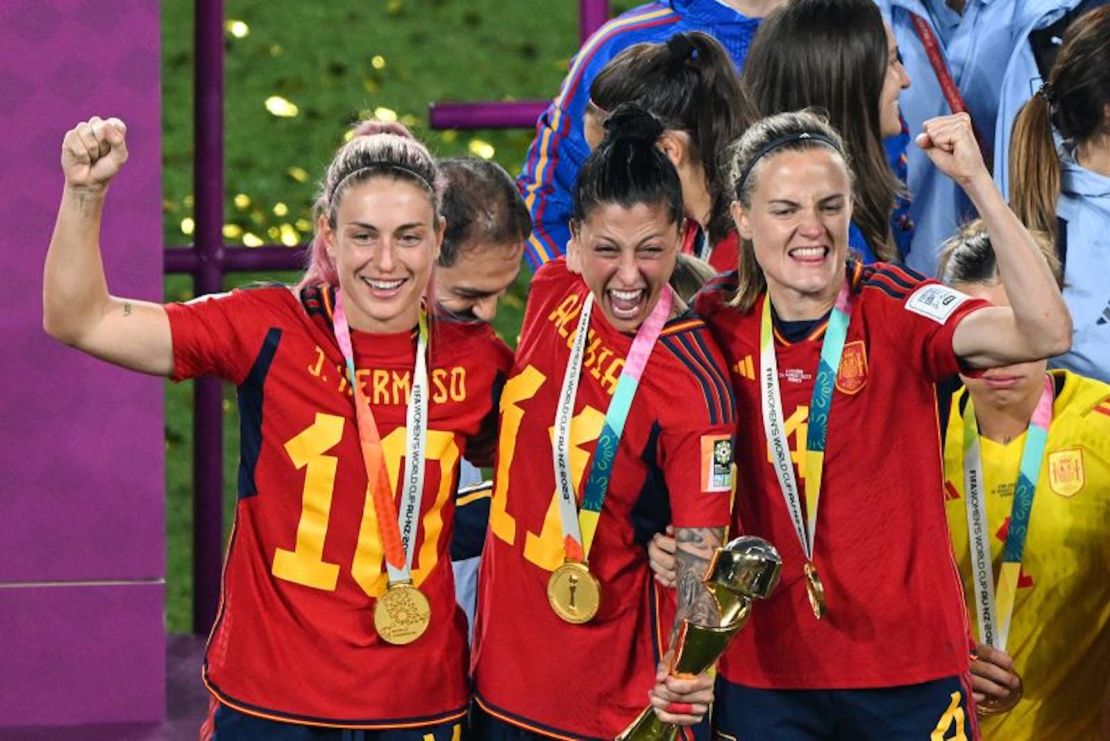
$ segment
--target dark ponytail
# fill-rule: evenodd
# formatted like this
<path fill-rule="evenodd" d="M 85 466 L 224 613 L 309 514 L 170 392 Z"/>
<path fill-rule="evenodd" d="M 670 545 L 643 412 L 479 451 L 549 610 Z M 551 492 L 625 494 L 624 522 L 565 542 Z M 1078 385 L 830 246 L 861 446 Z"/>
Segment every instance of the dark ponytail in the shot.
<path fill-rule="evenodd" d="M 628 208 L 639 204 L 660 205 L 666 208 L 670 220 L 678 228 L 683 220 L 681 184 L 674 166 L 656 143 L 665 130 L 659 121 L 640 107 L 628 104 L 617 108 L 605 121 L 606 136 L 590 156 L 579 173 L 573 201 L 572 219 L 576 224 L 585 221 L 593 210 L 602 205 L 615 204 Z"/>
<path fill-rule="evenodd" d="M 732 59 L 718 41 L 701 31 L 675 34 L 665 43 L 643 43 L 629 47 L 608 63 L 591 84 L 591 103 L 603 112 L 615 110 L 621 103 L 635 103 L 656 117 L 665 129 L 683 131 L 691 138 L 692 154 L 703 167 L 711 200 L 708 230 L 711 242 L 723 240 L 733 228 L 729 210 L 730 199 L 724 155 L 729 145 L 757 118 L 741 85 Z"/>

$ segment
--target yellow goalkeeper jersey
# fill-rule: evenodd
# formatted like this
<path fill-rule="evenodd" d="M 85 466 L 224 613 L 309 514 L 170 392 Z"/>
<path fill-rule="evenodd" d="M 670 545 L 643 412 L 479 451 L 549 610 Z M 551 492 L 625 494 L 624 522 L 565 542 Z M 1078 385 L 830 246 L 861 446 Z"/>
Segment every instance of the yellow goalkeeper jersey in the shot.
<path fill-rule="evenodd" d="M 1057 390 L 1044 458 L 1036 487 L 1007 647 L 1024 682 L 1024 697 L 1010 713 L 982 720 L 984 739 L 1050 739 L 1056 741 L 1098 739 L 1110 687 L 1110 385 L 1068 372 L 1052 371 Z M 966 403 L 966 388 L 953 398 L 945 445 L 946 503 L 948 520 L 964 586 L 972 629 L 977 632 L 964 493 L 962 410 Z M 982 438 L 981 450 L 992 558 L 997 581 L 1025 436 L 1004 445 Z"/>

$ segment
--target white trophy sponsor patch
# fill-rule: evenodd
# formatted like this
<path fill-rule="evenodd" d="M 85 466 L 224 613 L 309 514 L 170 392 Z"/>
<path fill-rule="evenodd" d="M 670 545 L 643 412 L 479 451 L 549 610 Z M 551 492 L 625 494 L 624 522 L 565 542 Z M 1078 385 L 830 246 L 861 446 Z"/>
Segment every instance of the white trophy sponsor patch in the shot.
<path fill-rule="evenodd" d="M 943 325 L 957 308 L 970 297 L 960 292 L 946 286 L 938 284 L 927 284 L 919 287 L 904 304 L 906 309 Z"/>

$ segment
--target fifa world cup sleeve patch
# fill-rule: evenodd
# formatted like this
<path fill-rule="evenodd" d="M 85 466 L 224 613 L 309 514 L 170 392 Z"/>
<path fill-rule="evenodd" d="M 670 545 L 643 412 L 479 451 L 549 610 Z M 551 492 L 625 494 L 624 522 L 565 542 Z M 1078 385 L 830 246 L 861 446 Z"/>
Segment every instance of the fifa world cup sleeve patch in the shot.
<path fill-rule="evenodd" d="M 943 285 L 930 283 L 919 287 L 909 298 L 905 304 L 905 309 L 930 319 L 942 325 L 946 323 L 948 319 L 959 306 L 970 298 L 965 294 Z"/>
<path fill-rule="evenodd" d="M 701 440 L 701 467 L 702 473 L 701 488 L 702 492 L 731 492 L 732 488 L 733 450 L 731 437 L 727 435 L 702 435 Z"/>

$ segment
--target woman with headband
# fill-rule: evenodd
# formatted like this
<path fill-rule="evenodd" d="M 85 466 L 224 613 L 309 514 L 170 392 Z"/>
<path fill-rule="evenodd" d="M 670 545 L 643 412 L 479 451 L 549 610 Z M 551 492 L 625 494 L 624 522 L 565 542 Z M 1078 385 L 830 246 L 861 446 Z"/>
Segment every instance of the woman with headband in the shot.
<path fill-rule="evenodd" d="M 684 618 L 704 624 L 717 608 L 700 581 L 729 520 L 732 474 L 733 397 L 721 354 L 704 324 L 673 293 L 668 284 L 679 249 L 683 224 L 682 190 L 678 172 L 657 145 L 662 125 L 638 107 L 616 110 L 606 121 L 607 135 L 582 168 L 575 196 L 572 243 L 568 257 L 545 264 L 534 277 L 513 370 L 502 394 L 500 442 L 487 545 L 481 572 L 476 652 L 476 737 L 487 741 L 539 738 L 613 738 L 635 719 L 650 700 L 662 721 L 690 725 L 704 717 L 712 697 L 711 679 L 705 673 L 691 680 L 666 676 L 673 627 Z M 643 544 L 673 520 L 678 542 L 678 597 L 653 582 Z"/>
<path fill-rule="evenodd" d="M 739 137 L 756 116 L 741 85 L 739 76 L 728 53 L 715 38 L 698 31 L 676 34 L 664 43 L 640 43 L 621 52 L 600 71 L 592 84 L 583 124 L 586 141 L 593 149 L 602 138 L 605 114 L 623 103 L 634 103 L 646 109 L 664 124 L 664 131 L 657 143 L 677 169 L 680 178 L 687 224 L 682 252 L 706 260 L 719 272 L 734 269 L 737 262 L 737 238 L 729 210 L 730 200 L 725 152 L 729 143 Z"/>
<path fill-rule="evenodd" d="M 1064 296 L 1076 326 L 1070 352 L 1050 361 L 1051 365 L 1110 382 L 1110 283 L 1105 279 L 1110 268 L 1110 7 L 1102 6 L 1082 15 L 1070 26 L 1045 85 L 1021 108 L 1015 121 L 1010 152 L 1009 184 L 1011 200 L 1018 215 L 1031 227 L 1054 236 L 1064 271 Z M 1057 150 L 1055 134 L 1062 138 L 1062 146 Z"/>
<path fill-rule="evenodd" d="M 455 606 L 449 552 L 455 478 L 460 457 L 488 464 L 492 446 L 495 398 L 511 356 L 487 325 L 432 320 L 428 288 L 445 227 L 438 213 L 437 171 L 429 152 L 401 126 L 367 123 L 336 154 L 323 180 L 316 237 L 305 276 L 297 287 L 273 285 L 164 305 L 110 296 L 101 263 L 99 235 L 107 188 L 127 159 L 126 128 L 120 120 L 94 118 L 66 133 L 62 153 L 65 188 L 44 271 L 44 327 L 55 338 L 116 365 L 177 380 L 212 374 L 238 386 L 241 438 L 238 505 L 223 577 L 221 604 L 208 645 L 203 678 L 214 699 L 205 732 L 222 739 L 340 739 L 359 728 L 378 741 L 457 740 L 468 704 L 465 618 Z"/>
<path fill-rule="evenodd" d="M 993 307 L 909 271 L 881 263 L 865 267 L 849 256 L 848 229 L 852 214 L 852 174 L 841 138 L 823 118 L 804 111 L 771 116 L 750 128 L 733 149 L 734 216 L 742 240 L 740 270 L 711 282 L 694 303 L 724 347 L 737 397 L 739 419 L 761 418 L 762 424 L 737 428 L 738 482 L 733 527 L 769 539 L 783 550 L 782 584 L 721 658 L 714 726 L 721 738 L 900 739 L 976 737 L 969 676 L 968 624 L 958 575 L 947 536 L 934 382 L 953 374 L 1043 357 L 1066 348 L 1070 331 L 1067 313 L 1051 273 L 1030 236 L 1003 201 L 983 163 L 966 114 L 932 119 L 916 140 L 941 170 L 960 183 L 979 210 L 999 249 L 998 270 L 1010 295 L 1022 297 L 1010 307 Z"/>

